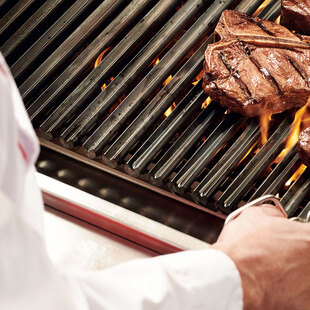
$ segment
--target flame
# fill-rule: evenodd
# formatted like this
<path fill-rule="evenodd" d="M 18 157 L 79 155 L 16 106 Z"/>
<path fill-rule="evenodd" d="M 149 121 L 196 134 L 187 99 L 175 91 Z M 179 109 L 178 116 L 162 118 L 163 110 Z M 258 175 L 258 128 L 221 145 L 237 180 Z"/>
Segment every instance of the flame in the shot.
<path fill-rule="evenodd" d="M 276 18 L 275 23 L 280 24 L 281 19 L 281 15 L 279 15 L 277 19 Z"/>
<path fill-rule="evenodd" d="M 202 104 L 201 109 L 205 109 L 212 101 L 213 100 L 209 97 L 207 97 L 207 98 Z"/>
<path fill-rule="evenodd" d="M 168 108 L 164 114 L 167 118 L 172 112 L 176 106 L 176 104 L 174 101 L 173 104 Z"/>
<path fill-rule="evenodd" d="M 196 85 L 203 77 L 204 73 L 204 70 L 200 71 L 200 72 L 196 77 L 194 82 L 192 82 L 192 85 Z"/>
<path fill-rule="evenodd" d="M 285 184 L 287 187 L 291 185 L 293 181 L 294 181 L 299 178 L 300 175 L 305 171 L 307 167 L 303 164 L 301 164 L 301 165 L 295 172 L 291 177 Z"/>
<path fill-rule="evenodd" d="M 282 151 L 274 161 L 275 164 L 279 163 L 294 146 L 298 141 L 300 132 L 302 129 L 310 126 L 310 114 L 306 111 L 310 106 L 310 96 L 305 105 L 298 110 L 295 114 L 294 120 L 291 126 L 290 134 L 289 135 L 284 148 Z M 270 114 L 265 114 L 260 117 L 260 121 L 261 139 L 262 144 L 266 143 L 268 138 L 268 131 L 269 123 L 271 119 L 272 115 Z M 285 184 L 286 186 L 290 186 L 303 172 L 306 168 L 306 166 L 302 164 Z"/>
<path fill-rule="evenodd" d="M 260 124 L 261 138 L 261 142 L 263 146 L 267 141 L 268 139 L 268 136 L 269 124 L 271 120 L 272 114 L 267 113 L 260 116 Z"/>
<path fill-rule="evenodd" d="M 176 103 L 174 101 L 171 106 L 165 111 L 165 114 L 164 112 L 165 117 L 168 117 L 174 109 L 176 107 Z M 169 83 L 172 78 L 172 75 L 169 75 L 167 79 L 164 81 L 162 85 L 165 86 Z M 161 60 L 157 57 L 156 57 L 153 62 L 153 67 L 155 67 L 160 61 Z"/>
<path fill-rule="evenodd" d="M 296 112 L 294 120 L 291 126 L 291 131 L 284 148 L 278 157 L 277 156 L 276 162 L 279 162 L 289 151 L 298 141 L 299 136 L 301 129 L 309 120 L 309 118 L 306 113 L 307 109 L 310 105 L 310 97 L 309 97 L 305 105 Z M 306 118 L 304 119 L 305 114 Z M 300 175 L 299 173 L 297 177 Z"/>
<path fill-rule="evenodd" d="M 106 48 L 97 58 L 94 65 L 94 69 L 101 63 L 102 59 L 104 56 L 112 47 L 111 46 L 107 48 Z"/>
<path fill-rule="evenodd" d="M 172 78 L 172 75 L 171 75 L 163 82 L 163 86 L 166 86 Z"/>
<path fill-rule="evenodd" d="M 97 57 L 97 58 L 94 65 L 94 69 L 101 63 L 102 59 L 105 55 L 112 47 L 111 46 L 107 48 Z M 102 92 L 105 88 L 106 90 L 107 85 L 105 82 L 101 87 Z M 109 82 L 113 81 L 114 77 L 110 77 L 112 78 L 109 78 L 108 82 Z"/>
<path fill-rule="evenodd" d="M 163 84 L 161 85 L 166 86 L 172 78 L 172 75 L 170 75 L 163 83 Z M 160 61 L 160 60 L 157 56 L 153 62 L 153 67 L 155 67 Z"/>
<path fill-rule="evenodd" d="M 243 163 L 243 161 L 253 150 L 256 146 L 256 142 L 255 144 L 253 144 L 243 157 L 238 163 L 238 166 L 242 161 Z"/>
<path fill-rule="evenodd" d="M 292 123 L 290 136 L 289 137 L 286 143 L 286 145 L 284 149 L 279 156 L 281 160 L 288 152 L 298 141 L 299 135 L 302 127 L 308 127 L 310 118 L 307 114 L 307 109 L 310 105 L 310 97 L 309 97 L 305 105 L 296 112 L 294 122 Z M 288 186 L 292 184 L 292 182 L 299 178 L 300 175 L 305 171 L 306 167 L 303 163 L 297 170 L 286 183 L 285 185 Z"/>
<path fill-rule="evenodd" d="M 258 15 L 268 4 L 271 0 L 265 0 L 258 8 L 253 14 L 254 17 Z"/>
<path fill-rule="evenodd" d="M 160 61 L 160 60 L 157 56 L 153 62 L 153 67 L 155 67 Z"/>

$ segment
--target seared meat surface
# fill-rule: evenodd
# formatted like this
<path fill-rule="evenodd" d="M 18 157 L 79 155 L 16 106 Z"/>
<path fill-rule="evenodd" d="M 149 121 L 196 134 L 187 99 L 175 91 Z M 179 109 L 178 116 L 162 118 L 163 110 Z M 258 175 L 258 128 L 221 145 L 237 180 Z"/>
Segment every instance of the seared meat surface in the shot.
<path fill-rule="evenodd" d="M 301 159 L 304 164 L 310 167 L 310 126 L 303 131 L 301 133 L 299 137 L 298 152 Z"/>
<path fill-rule="evenodd" d="M 310 34 L 310 0 L 282 0 L 281 15 L 281 24 L 291 30 L 294 30 L 298 33 L 306 34 Z"/>
<path fill-rule="evenodd" d="M 310 43 L 294 34 L 282 26 L 269 21 L 251 17 L 239 12 L 227 10 L 223 12 L 215 31 L 215 37 L 216 43 L 209 45 L 205 53 L 205 61 L 204 66 L 205 70 L 203 87 L 206 93 L 213 99 L 234 111 L 247 116 L 254 116 L 266 113 L 278 113 L 294 107 L 299 107 L 305 104 L 310 92 Z"/>

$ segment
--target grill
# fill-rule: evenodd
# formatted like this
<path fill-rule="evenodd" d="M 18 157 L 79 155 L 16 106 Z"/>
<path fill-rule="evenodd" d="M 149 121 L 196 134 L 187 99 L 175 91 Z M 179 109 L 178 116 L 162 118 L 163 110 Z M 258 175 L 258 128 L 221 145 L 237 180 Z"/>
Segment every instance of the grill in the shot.
<path fill-rule="evenodd" d="M 275 160 L 282 151 L 292 123 L 291 112 L 276 115 L 271 124 L 268 141 L 261 147 L 259 122 L 228 111 L 213 101 L 206 106 L 207 97 L 202 90 L 201 73 L 205 48 L 214 41 L 212 32 L 223 10 L 234 9 L 250 14 L 257 13 L 259 17 L 274 21 L 280 14 L 281 1 L 234 0 L 192 0 L 188 1 L 122 0 L 71 0 L 39 1 L 31 0 L 15 1 L 1 0 L 0 5 L 0 49 L 7 60 L 20 91 L 30 118 L 40 139 L 42 151 L 36 166 L 39 172 L 147 218 L 209 243 L 216 241 L 226 214 L 247 202 L 265 194 L 277 194 L 289 216 L 305 217 L 310 208 L 310 168 L 306 169 L 290 186 L 287 182 L 300 165 L 295 145 L 278 164 Z M 95 216 L 66 204 L 53 203 L 55 207 L 106 228 Z M 46 194 L 45 198 L 53 205 L 52 193 Z M 94 69 L 94 64 L 101 53 L 102 59 Z M 263 2 L 267 5 L 258 13 L 258 9 Z"/>

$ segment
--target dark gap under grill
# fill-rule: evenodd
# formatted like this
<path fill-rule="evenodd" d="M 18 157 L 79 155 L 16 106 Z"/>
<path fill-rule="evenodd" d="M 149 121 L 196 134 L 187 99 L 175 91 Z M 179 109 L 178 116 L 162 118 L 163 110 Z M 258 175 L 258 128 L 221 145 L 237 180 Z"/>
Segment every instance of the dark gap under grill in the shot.
<path fill-rule="evenodd" d="M 129 183 L 136 179 L 142 188 L 160 189 L 182 197 L 188 209 L 178 218 L 178 206 L 174 212 L 170 206 L 165 209 L 166 200 L 158 199 L 159 206 L 138 208 L 138 199 L 142 205 L 148 198 L 143 194 L 133 202 L 117 202 L 127 208 L 206 241 L 214 241 L 222 223 L 223 216 L 246 202 L 265 194 L 278 194 L 289 216 L 304 216 L 309 209 L 310 185 L 310 171 L 309 167 L 291 186 L 286 183 L 301 164 L 295 145 L 279 164 L 273 163 L 281 152 L 293 119 L 290 112 L 275 116 L 267 143 L 258 149 L 260 142 L 259 122 L 225 110 L 215 102 L 202 106 L 208 99 L 202 89 L 201 73 L 205 48 L 214 41 L 212 32 L 223 10 L 233 8 L 252 15 L 264 1 L 252 0 L 217 0 L 213 1 L 197 0 L 180 1 L 150 0 L 97 0 L 85 1 L 79 0 L 33 1 L 2 1 L 0 5 L 0 49 L 10 66 L 30 117 L 42 143 L 42 153 L 37 165 L 38 170 L 70 183 L 70 173 L 55 173 L 46 162 L 62 154 L 70 154 L 70 160 L 85 158 L 83 165 L 109 167 Z M 111 189 L 105 191 L 94 185 L 94 181 L 77 182 L 75 186 L 108 200 L 116 201 Z M 258 16 L 274 21 L 280 14 L 280 1 L 271 0 Z M 96 173 L 93 167 L 86 180 L 94 178 L 100 183 L 100 169 Z M 100 63 L 94 68 L 95 61 L 102 51 L 106 51 Z M 75 164 L 76 173 L 89 173 L 80 168 Z M 168 116 L 164 113 L 174 104 L 174 108 Z M 170 75 L 170 82 L 163 84 Z M 100 89 L 106 83 L 106 89 Z"/>

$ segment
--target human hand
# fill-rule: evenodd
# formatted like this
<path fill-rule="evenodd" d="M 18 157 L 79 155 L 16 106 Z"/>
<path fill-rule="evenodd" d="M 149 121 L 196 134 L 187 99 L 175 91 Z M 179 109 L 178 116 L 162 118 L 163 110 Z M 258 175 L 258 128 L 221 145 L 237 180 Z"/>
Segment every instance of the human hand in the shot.
<path fill-rule="evenodd" d="M 235 263 L 241 275 L 244 297 L 244 310 L 305 310 L 310 309 L 310 224 L 294 222 L 287 220 L 280 211 L 273 206 L 267 204 L 257 207 L 251 207 L 242 212 L 237 218 L 225 225 L 217 241 L 213 247 L 226 253 Z"/>

